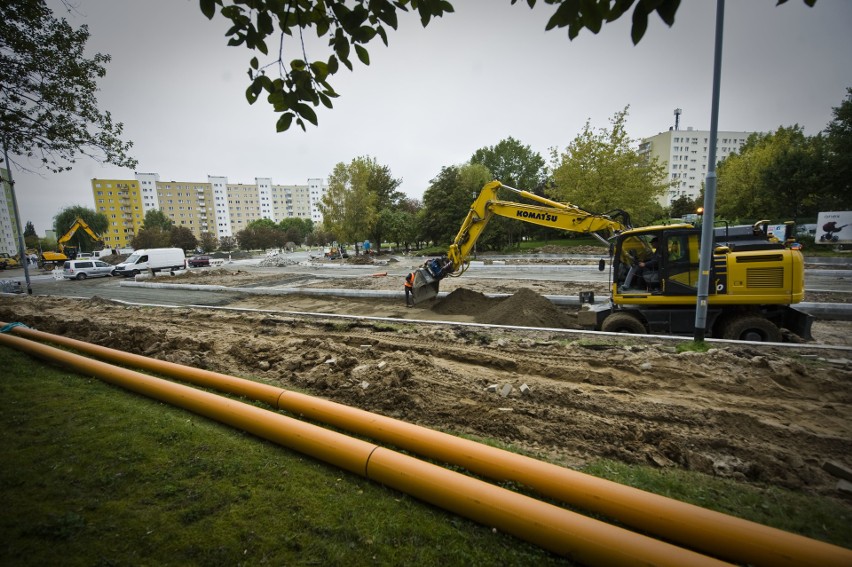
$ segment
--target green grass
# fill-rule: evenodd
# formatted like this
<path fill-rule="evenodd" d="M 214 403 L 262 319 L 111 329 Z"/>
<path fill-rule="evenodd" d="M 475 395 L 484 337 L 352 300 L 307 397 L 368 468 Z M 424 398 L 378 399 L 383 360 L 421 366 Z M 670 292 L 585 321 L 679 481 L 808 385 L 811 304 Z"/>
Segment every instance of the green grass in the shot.
<path fill-rule="evenodd" d="M 0 475 L 4 513 L 0 517 L 0 565 L 257 565 L 410 565 L 567 564 L 560 558 L 518 540 L 430 506 L 395 491 L 185 411 L 37 361 L 0 346 L 0 363 L 6 371 L 0 382 L 0 429 Z"/>
<path fill-rule="evenodd" d="M 0 346 L 0 364 L 5 370 L 0 381 L 0 484 L 2 491 L 0 565 L 253 565 L 257 564 L 290 565 L 524 565 L 569 564 L 564 560 L 511 537 L 447 513 L 366 480 L 185 411 L 43 363 L 18 352 Z M 696 503 L 848 546 L 851 539 L 849 508 L 824 500 L 773 490 L 763 491 L 698 475 L 601 462 L 589 469 L 594 474 Z"/>
<path fill-rule="evenodd" d="M 849 505 L 832 499 L 816 497 L 777 488 L 757 488 L 732 481 L 676 469 L 661 470 L 649 467 L 631 466 L 608 460 L 603 460 L 587 466 L 583 471 L 592 475 L 680 500 L 780 529 L 852 549 L 852 509 Z"/>

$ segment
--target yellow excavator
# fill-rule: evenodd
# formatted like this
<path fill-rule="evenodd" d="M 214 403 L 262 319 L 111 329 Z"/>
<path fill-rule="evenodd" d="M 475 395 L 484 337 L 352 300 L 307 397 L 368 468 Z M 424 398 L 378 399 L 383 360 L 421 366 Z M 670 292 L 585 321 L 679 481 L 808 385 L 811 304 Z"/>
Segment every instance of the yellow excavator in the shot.
<path fill-rule="evenodd" d="M 38 262 L 39 267 L 45 269 L 52 269 L 58 265 L 62 265 L 65 261 L 76 258 L 77 252 L 77 248 L 67 244 L 73 237 L 78 229 L 82 229 L 96 242 L 103 244 L 103 238 L 92 230 L 90 226 L 82 218 L 77 217 L 72 225 L 67 232 L 58 239 L 57 244 L 58 252 L 44 251 L 40 256 Z"/>
<path fill-rule="evenodd" d="M 441 278 L 460 276 L 467 270 L 474 245 L 494 215 L 572 232 L 591 234 L 609 246 L 611 295 L 608 302 L 588 305 L 580 314 L 580 323 L 588 328 L 610 332 L 692 334 L 694 330 L 701 228 L 686 223 L 633 228 L 628 213 L 618 210 L 602 214 L 589 212 L 577 206 L 558 202 L 493 181 L 485 185 L 471 207 L 445 257 L 429 261 L 416 271 L 412 293 L 415 304 L 436 297 Z M 787 223 L 783 241 L 768 232 L 769 221 L 760 221 L 752 225 L 715 227 L 706 324 L 708 335 L 717 338 L 777 342 L 782 340 L 782 329 L 786 329 L 804 339 L 811 339 L 812 316 L 791 307 L 804 299 L 804 261 L 800 246 L 794 242 L 795 223 Z M 525 203 L 500 200 L 497 193 L 501 188 L 535 203 Z M 606 261 L 600 260 L 599 270 L 606 270 Z"/>

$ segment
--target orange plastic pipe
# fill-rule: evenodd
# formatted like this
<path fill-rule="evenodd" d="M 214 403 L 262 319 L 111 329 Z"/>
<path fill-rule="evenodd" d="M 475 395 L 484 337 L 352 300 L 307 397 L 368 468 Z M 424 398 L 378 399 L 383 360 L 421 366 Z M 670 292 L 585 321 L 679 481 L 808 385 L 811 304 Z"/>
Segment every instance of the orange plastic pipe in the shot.
<path fill-rule="evenodd" d="M 414 452 L 420 455 L 450 463 L 495 480 L 519 482 L 541 494 L 589 511 L 604 515 L 632 527 L 688 547 L 741 563 L 766 566 L 825 565 L 852 565 L 852 551 L 836 546 L 654 494 L 527 457 L 348 406 L 244 379 L 149 358 L 18 326 L 13 332 L 36 339 L 60 344 L 108 360 L 125 363 L 192 383 L 252 398 L 296 414 Z"/>
<path fill-rule="evenodd" d="M 82 374 L 95 376 L 114 385 L 187 409 L 201 415 L 238 428 L 383 484 L 535 544 L 555 553 L 592 565 L 645 566 L 721 566 L 727 563 L 599 521 L 360 440 L 244 403 L 85 357 L 18 337 L 0 333 L 0 343 L 38 357 L 58 362 Z"/>

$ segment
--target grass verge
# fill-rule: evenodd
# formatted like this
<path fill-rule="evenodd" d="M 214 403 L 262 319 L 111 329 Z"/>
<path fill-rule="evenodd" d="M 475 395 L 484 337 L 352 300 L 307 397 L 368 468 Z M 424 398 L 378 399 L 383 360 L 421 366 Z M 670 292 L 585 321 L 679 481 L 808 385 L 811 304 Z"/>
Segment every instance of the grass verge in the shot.
<path fill-rule="evenodd" d="M 409 497 L 188 412 L 43 363 L 18 352 L 0 346 L 0 365 L 7 370 L 0 382 L 0 486 L 2 490 L 0 565 L 122 565 L 126 564 L 197 565 L 312 564 L 523 565 L 564 564 L 568 562 L 518 540 L 421 503 Z M 683 473 L 675 482 L 669 473 L 605 462 L 595 474 L 703 505 L 721 502 L 739 516 L 737 501 L 760 515 L 757 520 L 774 526 L 789 518 L 791 498 L 781 492 L 767 504 L 755 490 Z M 795 504 L 797 519 L 788 529 L 848 546 L 851 524 L 849 509 L 828 500 L 800 497 L 808 506 Z"/>

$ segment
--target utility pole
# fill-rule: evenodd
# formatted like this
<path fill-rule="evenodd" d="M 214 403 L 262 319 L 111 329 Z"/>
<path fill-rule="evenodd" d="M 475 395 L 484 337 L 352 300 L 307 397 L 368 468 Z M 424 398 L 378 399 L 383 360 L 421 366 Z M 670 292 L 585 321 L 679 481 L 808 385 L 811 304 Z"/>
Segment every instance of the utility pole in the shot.
<path fill-rule="evenodd" d="M 25 278 L 27 290 L 27 294 L 32 295 L 32 290 L 28 263 L 25 258 L 25 246 L 21 224 L 21 219 L 18 208 L 16 197 L 11 165 L 8 156 L 6 137 L 3 135 L 3 149 L 4 161 L 8 177 L 7 182 L 9 183 L 16 223 L 15 227 L 18 239 L 19 259 L 24 269 Z"/>
<path fill-rule="evenodd" d="M 714 230 L 716 183 L 716 149 L 718 133 L 718 120 L 724 17 L 724 0 L 717 0 L 716 28 L 715 33 L 715 47 L 709 143 L 708 172 L 706 177 L 700 249 L 698 288 L 697 294 L 694 341 L 703 343 L 706 332 L 706 326 L 710 277 L 714 244 Z"/>

